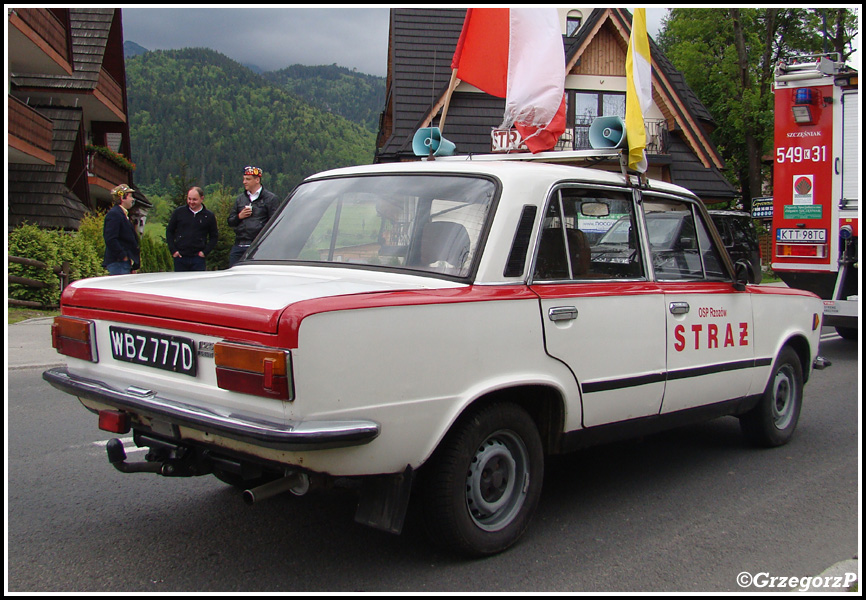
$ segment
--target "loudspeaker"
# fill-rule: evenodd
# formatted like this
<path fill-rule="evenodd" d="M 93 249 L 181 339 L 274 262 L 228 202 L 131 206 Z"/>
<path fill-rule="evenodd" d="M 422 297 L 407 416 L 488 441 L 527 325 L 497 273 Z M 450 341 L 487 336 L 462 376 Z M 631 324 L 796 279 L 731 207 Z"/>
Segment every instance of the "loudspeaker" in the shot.
<path fill-rule="evenodd" d="M 626 147 L 626 141 L 625 124 L 622 118 L 614 116 L 608 116 L 606 117 L 598 117 L 593 121 L 589 130 L 589 137 L 590 145 L 595 149 L 613 149 Z"/>
<path fill-rule="evenodd" d="M 414 136 L 412 144 L 414 154 L 420 157 L 433 155 L 434 156 L 449 156 L 455 154 L 456 150 L 456 145 L 443 137 L 438 127 L 420 128 Z"/>

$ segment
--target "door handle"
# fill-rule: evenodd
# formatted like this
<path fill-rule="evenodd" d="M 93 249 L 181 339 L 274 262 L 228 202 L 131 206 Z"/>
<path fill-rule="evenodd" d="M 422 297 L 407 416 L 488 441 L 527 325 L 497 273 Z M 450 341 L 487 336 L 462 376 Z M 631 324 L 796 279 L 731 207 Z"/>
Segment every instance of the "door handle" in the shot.
<path fill-rule="evenodd" d="M 689 312 L 690 308 L 689 304 L 686 302 L 670 302 L 669 309 L 671 314 L 678 315 L 685 314 Z"/>
<path fill-rule="evenodd" d="M 554 307 L 549 309 L 548 314 L 550 320 L 555 322 L 559 321 L 572 320 L 576 319 L 578 315 L 578 310 L 573 306 L 565 306 L 561 307 Z"/>

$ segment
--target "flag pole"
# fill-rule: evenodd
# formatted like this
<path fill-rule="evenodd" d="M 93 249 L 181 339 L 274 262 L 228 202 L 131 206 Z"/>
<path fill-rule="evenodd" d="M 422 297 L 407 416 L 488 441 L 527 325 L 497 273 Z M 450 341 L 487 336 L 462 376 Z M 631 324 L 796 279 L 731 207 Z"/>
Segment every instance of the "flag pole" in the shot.
<path fill-rule="evenodd" d="M 444 130 L 444 126 L 450 102 L 453 92 L 460 81 L 457 77 L 457 68 L 453 68 L 452 71 L 451 77 L 446 95 L 444 106 L 442 111 L 442 115 L 439 121 L 439 126 L 440 132 Z"/>

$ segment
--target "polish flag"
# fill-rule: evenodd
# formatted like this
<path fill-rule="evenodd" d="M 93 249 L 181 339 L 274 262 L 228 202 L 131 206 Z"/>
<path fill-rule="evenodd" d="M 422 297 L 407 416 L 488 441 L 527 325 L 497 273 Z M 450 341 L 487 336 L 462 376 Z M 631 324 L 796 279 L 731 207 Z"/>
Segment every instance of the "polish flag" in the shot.
<path fill-rule="evenodd" d="M 552 149 L 565 129 L 565 59 L 558 13 L 554 7 L 528 8 L 469 8 L 452 62 L 457 79 L 464 81 L 491 95 L 507 99 L 502 129 L 514 127 L 519 131 L 526 145 L 533 153 Z"/>

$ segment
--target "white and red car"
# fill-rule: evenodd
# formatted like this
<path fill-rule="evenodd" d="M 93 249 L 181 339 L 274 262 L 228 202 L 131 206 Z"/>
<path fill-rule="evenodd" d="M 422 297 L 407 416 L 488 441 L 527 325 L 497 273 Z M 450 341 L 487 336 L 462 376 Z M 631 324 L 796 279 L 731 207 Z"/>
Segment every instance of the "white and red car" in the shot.
<path fill-rule="evenodd" d="M 146 462 L 128 462 L 120 441 L 109 443 L 109 459 L 118 469 L 180 476 L 212 474 L 243 489 L 249 501 L 290 490 L 298 495 L 321 483 L 360 483 L 357 521 L 399 533 L 413 486 L 436 541 L 478 556 L 503 551 L 523 534 L 541 494 L 545 456 L 591 444 L 733 414 L 750 440 L 767 446 L 783 445 L 794 433 L 803 399 L 803 386 L 817 361 L 822 301 L 806 291 L 748 285 L 727 256 L 702 204 L 687 190 L 668 184 L 571 166 L 473 158 L 347 168 L 314 175 L 298 187 L 238 265 L 222 272 L 141 274 L 77 281 L 66 289 L 51 335 L 69 365 L 43 374 L 52 385 L 78 397 L 108 431 L 133 434 L 136 445 L 150 447 Z M 648 241 L 676 235 L 661 246 Z M 618 222 L 618 235 L 604 235 Z"/>

